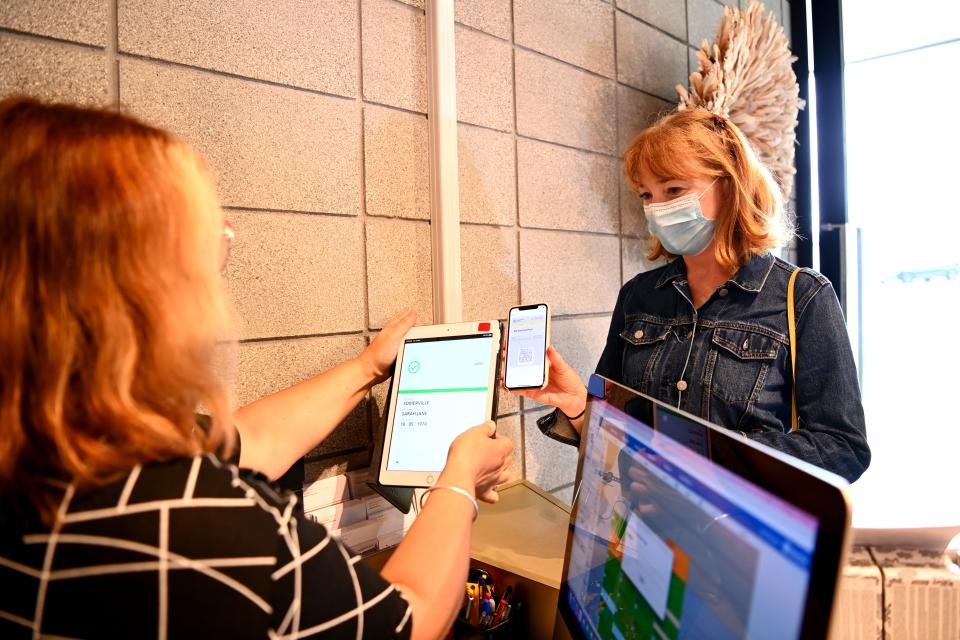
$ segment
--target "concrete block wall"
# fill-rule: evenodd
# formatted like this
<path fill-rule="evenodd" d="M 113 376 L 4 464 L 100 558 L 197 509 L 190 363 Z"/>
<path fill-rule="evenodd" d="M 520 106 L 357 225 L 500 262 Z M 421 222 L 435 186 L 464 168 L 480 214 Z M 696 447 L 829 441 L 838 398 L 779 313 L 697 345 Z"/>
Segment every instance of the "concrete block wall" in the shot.
<path fill-rule="evenodd" d="M 314 374 L 358 353 L 388 318 L 407 306 L 415 306 L 425 324 L 432 321 L 424 0 L 323 0 L 307 5 L 289 0 L 274 3 L 152 0 L 0 1 L 0 95 L 23 93 L 86 104 L 120 106 L 187 139 L 203 154 L 215 173 L 221 200 L 238 233 L 226 276 L 243 323 L 236 365 L 235 398 L 240 405 Z M 619 286 L 648 265 L 644 258 L 646 229 L 637 202 L 623 180 L 620 157 L 629 140 L 653 118 L 676 103 L 674 84 L 686 83 L 700 38 L 711 36 L 723 12 L 717 0 L 455 0 L 464 319 L 503 318 L 511 304 L 547 301 L 554 311 L 553 343 L 585 379 L 594 370 Z M 498 407 L 500 429 L 517 442 L 514 471 L 566 500 L 571 499 L 576 451 L 543 438 L 534 424 L 543 407 L 506 395 Z M 307 456 L 307 480 L 366 463 L 382 413 L 385 391 L 382 384 L 325 443 Z M 789 0 L 768 0 L 777 16 L 789 16 Z"/>
<path fill-rule="evenodd" d="M 658 115 L 676 104 L 675 84 L 686 84 L 701 38 L 713 38 L 725 6 L 715 0 L 555 0 L 456 0 L 462 275 L 465 319 L 504 317 L 511 304 L 549 302 L 553 312 L 553 344 L 585 379 L 592 373 L 604 345 L 610 316 L 621 284 L 651 266 L 645 259 L 647 231 L 636 199 L 622 177 L 622 152 L 635 135 Z M 533 401 L 515 398 L 500 410 L 517 419 L 515 430 L 501 426 L 516 442 L 523 476 L 564 500 L 572 499 L 577 451 L 544 438 L 534 423 L 546 410 Z M 790 13 L 787 1 L 768 2 L 777 17 Z"/>

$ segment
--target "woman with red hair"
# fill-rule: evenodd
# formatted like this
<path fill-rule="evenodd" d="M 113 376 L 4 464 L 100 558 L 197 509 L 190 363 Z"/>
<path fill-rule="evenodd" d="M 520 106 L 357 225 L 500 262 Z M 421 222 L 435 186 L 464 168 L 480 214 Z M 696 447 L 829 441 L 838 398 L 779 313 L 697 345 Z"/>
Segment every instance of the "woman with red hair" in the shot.
<path fill-rule="evenodd" d="M 856 368 L 838 300 L 829 281 L 817 271 L 797 268 L 772 254 L 789 236 L 778 186 L 732 121 L 699 108 L 669 113 L 634 139 L 624 157 L 627 181 L 641 199 L 651 238 L 650 260 L 663 259 L 667 264 L 635 276 L 620 291 L 597 373 L 854 481 L 867 469 L 870 457 Z M 547 353 L 552 368 L 547 389 L 518 392 L 559 409 L 540 421 L 541 429 L 552 438 L 577 444 L 587 395 L 582 381 L 553 348 Z M 795 338 L 791 339 L 788 293 L 792 288 Z"/>
<path fill-rule="evenodd" d="M 231 237 L 204 165 L 191 148 L 168 133 L 121 114 L 13 98 L 0 102 L 0 297 L 0 503 L 0 637 L 265 637 L 437 638 L 449 628 L 462 597 L 477 498 L 496 501 L 495 486 L 505 481 L 512 442 L 492 435 L 492 422 L 470 429 L 452 444 L 443 474 L 411 530 L 380 574 L 352 555 L 329 532 L 298 513 L 296 495 L 277 492 L 265 476 L 226 463 L 238 445 L 240 465 L 277 477 L 333 430 L 375 384 L 386 378 L 403 335 L 417 320 L 411 312 L 387 324 L 360 356 L 305 382 L 231 413 L 226 389 L 214 366 L 218 344 L 230 336 L 230 310 L 220 275 Z M 209 418 L 198 422 L 196 414 L 201 406 Z"/>

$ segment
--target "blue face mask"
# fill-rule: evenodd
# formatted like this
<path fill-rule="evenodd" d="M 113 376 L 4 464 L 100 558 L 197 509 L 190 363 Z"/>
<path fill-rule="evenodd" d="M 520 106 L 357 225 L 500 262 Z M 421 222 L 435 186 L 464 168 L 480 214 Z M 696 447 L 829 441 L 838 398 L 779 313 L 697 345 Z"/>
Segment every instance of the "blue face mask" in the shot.
<path fill-rule="evenodd" d="M 703 215 L 699 201 L 715 183 L 716 179 L 701 193 L 685 195 L 666 202 L 651 204 L 645 204 L 643 208 L 650 230 L 668 252 L 674 255 L 691 256 L 699 254 L 708 246 L 714 235 L 716 220 L 706 219 Z"/>

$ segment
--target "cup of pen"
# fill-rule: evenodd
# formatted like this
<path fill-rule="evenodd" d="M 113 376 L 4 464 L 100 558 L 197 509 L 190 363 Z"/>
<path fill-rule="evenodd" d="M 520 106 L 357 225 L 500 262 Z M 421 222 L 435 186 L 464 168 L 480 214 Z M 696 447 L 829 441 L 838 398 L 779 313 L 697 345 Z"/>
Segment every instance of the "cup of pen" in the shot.
<path fill-rule="evenodd" d="M 463 640 L 477 638 L 489 639 L 507 637 L 518 604 L 514 599 L 514 594 L 511 587 L 499 590 L 488 573 L 482 569 L 471 568 L 466 585 L 463 605 L 458 614 L 454 629 L 454 637 Z"/>

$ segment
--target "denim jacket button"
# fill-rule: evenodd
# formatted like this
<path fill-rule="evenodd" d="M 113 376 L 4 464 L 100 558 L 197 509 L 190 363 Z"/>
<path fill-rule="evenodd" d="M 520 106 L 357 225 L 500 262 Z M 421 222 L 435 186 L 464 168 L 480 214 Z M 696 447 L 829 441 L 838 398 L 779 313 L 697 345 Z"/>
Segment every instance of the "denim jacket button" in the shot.
<path fill-rule="evenodd" d="M 682 380 L 681 380 L 676 383 L 676 388 L 681 392 L 686 390 L 688 385 L 687 385 L 686 381 Z"/>
<path fill-rule="evenodd" d="M 728 295 L 728 291 L 726 288 L 723 288 L 719 289 L 718 294 L 720 297 L 724 297 Z"/>
<path fill-rule="evenodd" d="M 640 339 L 644 336 L 644 332 L 642 330 L 638 330 L 634 332 L 634 338 L 639 340 Z"/>
<path fill-rule="evenodd" d="M 742 348 L 745 350 L 749 348 L 749 339 L 745 339 L 742 345 Z"/>

